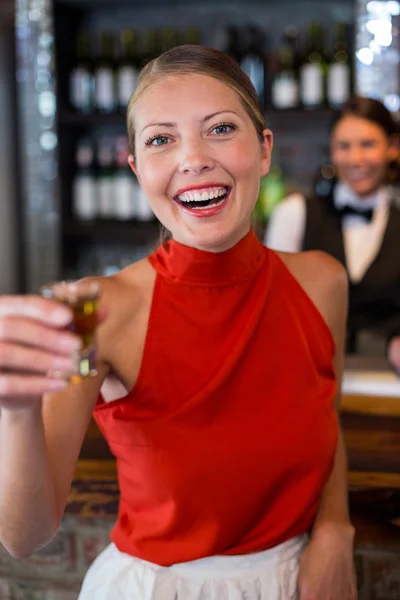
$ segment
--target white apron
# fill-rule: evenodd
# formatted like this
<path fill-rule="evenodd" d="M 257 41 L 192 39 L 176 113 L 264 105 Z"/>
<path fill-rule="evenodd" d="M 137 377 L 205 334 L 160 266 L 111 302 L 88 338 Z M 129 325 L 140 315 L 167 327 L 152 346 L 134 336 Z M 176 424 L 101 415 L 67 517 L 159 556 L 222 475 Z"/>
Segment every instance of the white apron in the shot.
<path fill-rule="evenodd" d="M 304 534 L 271 549 L 257 553 L 232 556 L 219 555 L 164 567 L 121 553 L 112 542 L 96 559 L 87 572 L 78 600 L 297 600 L 296 587 L 300 556 L 308 540 L 308 536 Z"/>

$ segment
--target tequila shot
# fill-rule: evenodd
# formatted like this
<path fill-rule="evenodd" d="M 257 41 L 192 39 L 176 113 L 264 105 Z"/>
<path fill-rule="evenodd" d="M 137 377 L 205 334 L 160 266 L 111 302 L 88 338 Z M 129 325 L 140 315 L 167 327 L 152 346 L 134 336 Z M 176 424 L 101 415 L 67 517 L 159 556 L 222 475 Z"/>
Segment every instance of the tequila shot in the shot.
<path fill-rule="evenodd" d="M 66 281 L 52 282 L 41 287 L 41 295 L 46 298 L 58 301 L 70 307 L 73 313 L 73 319 L 68 329 L 78 335 L 82 342 L 82 348 L 77 354 L 76 358 L 77 368 L 76 372 L 66 377 L 73 383 L 77 383 L 88 377 L 94 377 L 97 373 L 96 330 L 99 321 L 98 316 L 98 312 L 100 292 L 100 287 L 97 282 L 81 280 L 79 281 Z M 52 376 L 63 377 L 67 376 L 62 373 L 56 373 L 52 372 Z"/>

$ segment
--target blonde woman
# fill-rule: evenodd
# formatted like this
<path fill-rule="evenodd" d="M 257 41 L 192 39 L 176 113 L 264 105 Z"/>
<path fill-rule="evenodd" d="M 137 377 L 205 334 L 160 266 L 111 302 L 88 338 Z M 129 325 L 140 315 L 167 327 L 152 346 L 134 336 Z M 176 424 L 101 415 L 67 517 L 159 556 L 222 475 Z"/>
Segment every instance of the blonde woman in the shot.
<path fill-rule="evenodd" d="M 95 560 L 85 579 L 79 599 L 186 600 L 308 600 L 353 600 L 356 595 L 352 553 L 354 532 L 348 516 L 345 451 L 336 411 L 342 371 L 346 305 L 346 274 L 339 264 L 322 253 L 288 255 L 275 253 L 258 242 L 249 222 L 258 194 L 260 178 L 268 171 L 273 141 L 250 81 L 233 60 L 220 52 L 196 46 L 182 46 L 169 51 L 147 65 L 128 110 L 128 126 L 132 153 L 129 162 L 160 221 L 172 234 L 151 256 L 108 278 L 99 278 L 107 316 L 99 329 L 99 376 L 68 388 L 43 374 L 54 369 L 70 372 L 73 366 L 69 356 L 77 339 L 63 330 L 71 318 L 67 309 L 43 298 L 3 297 L 0 301 L 1 362 L 0 497 L 0 540 L 13 556 L 24 556 L 48 542 L 56 532 L 63 513 L 82 440 L 93 412 L 116 458 L 121 495 L 119 511 L 110 546 Z"/>

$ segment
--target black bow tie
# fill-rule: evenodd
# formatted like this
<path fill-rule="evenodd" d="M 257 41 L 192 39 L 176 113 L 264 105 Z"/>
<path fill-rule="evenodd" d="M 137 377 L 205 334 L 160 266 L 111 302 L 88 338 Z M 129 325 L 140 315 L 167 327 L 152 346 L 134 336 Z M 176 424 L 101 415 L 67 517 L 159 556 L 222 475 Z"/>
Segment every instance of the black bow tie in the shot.
<path fill-rule="evenodd" d="M 371 222 L 373 214 L 373 209 L 363 209 L 357 208 L 347 205 L 336 209 L 341 219 L 342 217 L 349 215 L 355 215 L 363 218 L 366 222 Z"/>

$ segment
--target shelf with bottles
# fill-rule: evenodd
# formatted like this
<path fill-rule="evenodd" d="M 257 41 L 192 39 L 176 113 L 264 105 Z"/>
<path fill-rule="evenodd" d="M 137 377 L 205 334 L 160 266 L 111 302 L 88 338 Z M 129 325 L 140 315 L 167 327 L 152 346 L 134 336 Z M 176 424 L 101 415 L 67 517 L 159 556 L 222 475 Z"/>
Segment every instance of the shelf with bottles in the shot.
<path fill-rule="evenodd" d="M 71 171 L 72 177 L 72 184 L 69 190 L 65 185 L 63 205 L 65 218 L 87 223 L 100 221 L 129 222 L 137 222 L 146 223 L 156 220 L 152 210 L 128 162 L 130 152 L 128 139 L 126 135 L 101 135 L 84 137 L 77 140 L 75 150 L 75 163 Z"/>
<path fill-rule="evenodd" d="M 277 48 L 268 51 L 265 32 L 260 28 L 252 26 L 244 30 L 233 27 L 228 28 L 228 42 L 227 51 L 241 66 L 251 80 L 265 109 L 292 110 L 301 107 L 309 111 L 331 108 L 336 110 L 344 104 L 351 94 L 352 88 L 351 32 L 343 23 L 337 23 L 328 31 L 319 23 L 311 23 L 301 30 L 294 26 L 285 26 L 280 44 Z M 329 32 L 332 39 L 327 43 Z"/>
<path fill-rule="evenodd" d="M 74 63 L 67 73 L 63 72 L 61 76 L 66 76 L 68 81 L 62 83 L 62 89 L 67 92 L 68 101 L 61 105 L 61 115 L 73 123 L 72 112 L 76 113 L 81 117 L 89 120 L 92 115 L 98 120 L 112 121 L 114 117 L 125 114 L 131 96 L 136 87 L 140 71 L 143 65 L 163 51 L 181 44 L 198 44 L 202 43 L 200 30 L 193 28 L 182 30 L 170 28 L 148 29 L 139 32 L 129 29 L 120 31 L 102 30 L 93 35 L 84 30 L 78 31 L 76 35 L 76 54 Z"/>
<path fill-rule="evenodd" d="M 282 40 L 277 48 L 268 47 L 266 29 L 253 25 L 245 27 L 230 26 L 226 27 L 223 49 L 235 59 L 251 79 L 266 113 L 289 112 L 303 110 L 304 117 L 316 110 L 325 112 L 340 108 L 352 92 L 352 28 L 337 22 L 328 32 L 319 23 L 311 23 L 305 28 L 287 26 L 282 33 Z M 142 31 L 125 30 L 116 32 L 110 31 L 100 31 L 94 36 L 83 30 L 77 32 L 75 63 L 68 72 L 68 106 L 61 105 L 60 122 L 72 124 L 109 123 L 122 123 L 130 97 L 136 86 L 141 67 L 150 59 L 161 51 L 183 43 L 202 43 L 202 33 L 197 29 L 179 30 L 167 28 Z"/>

